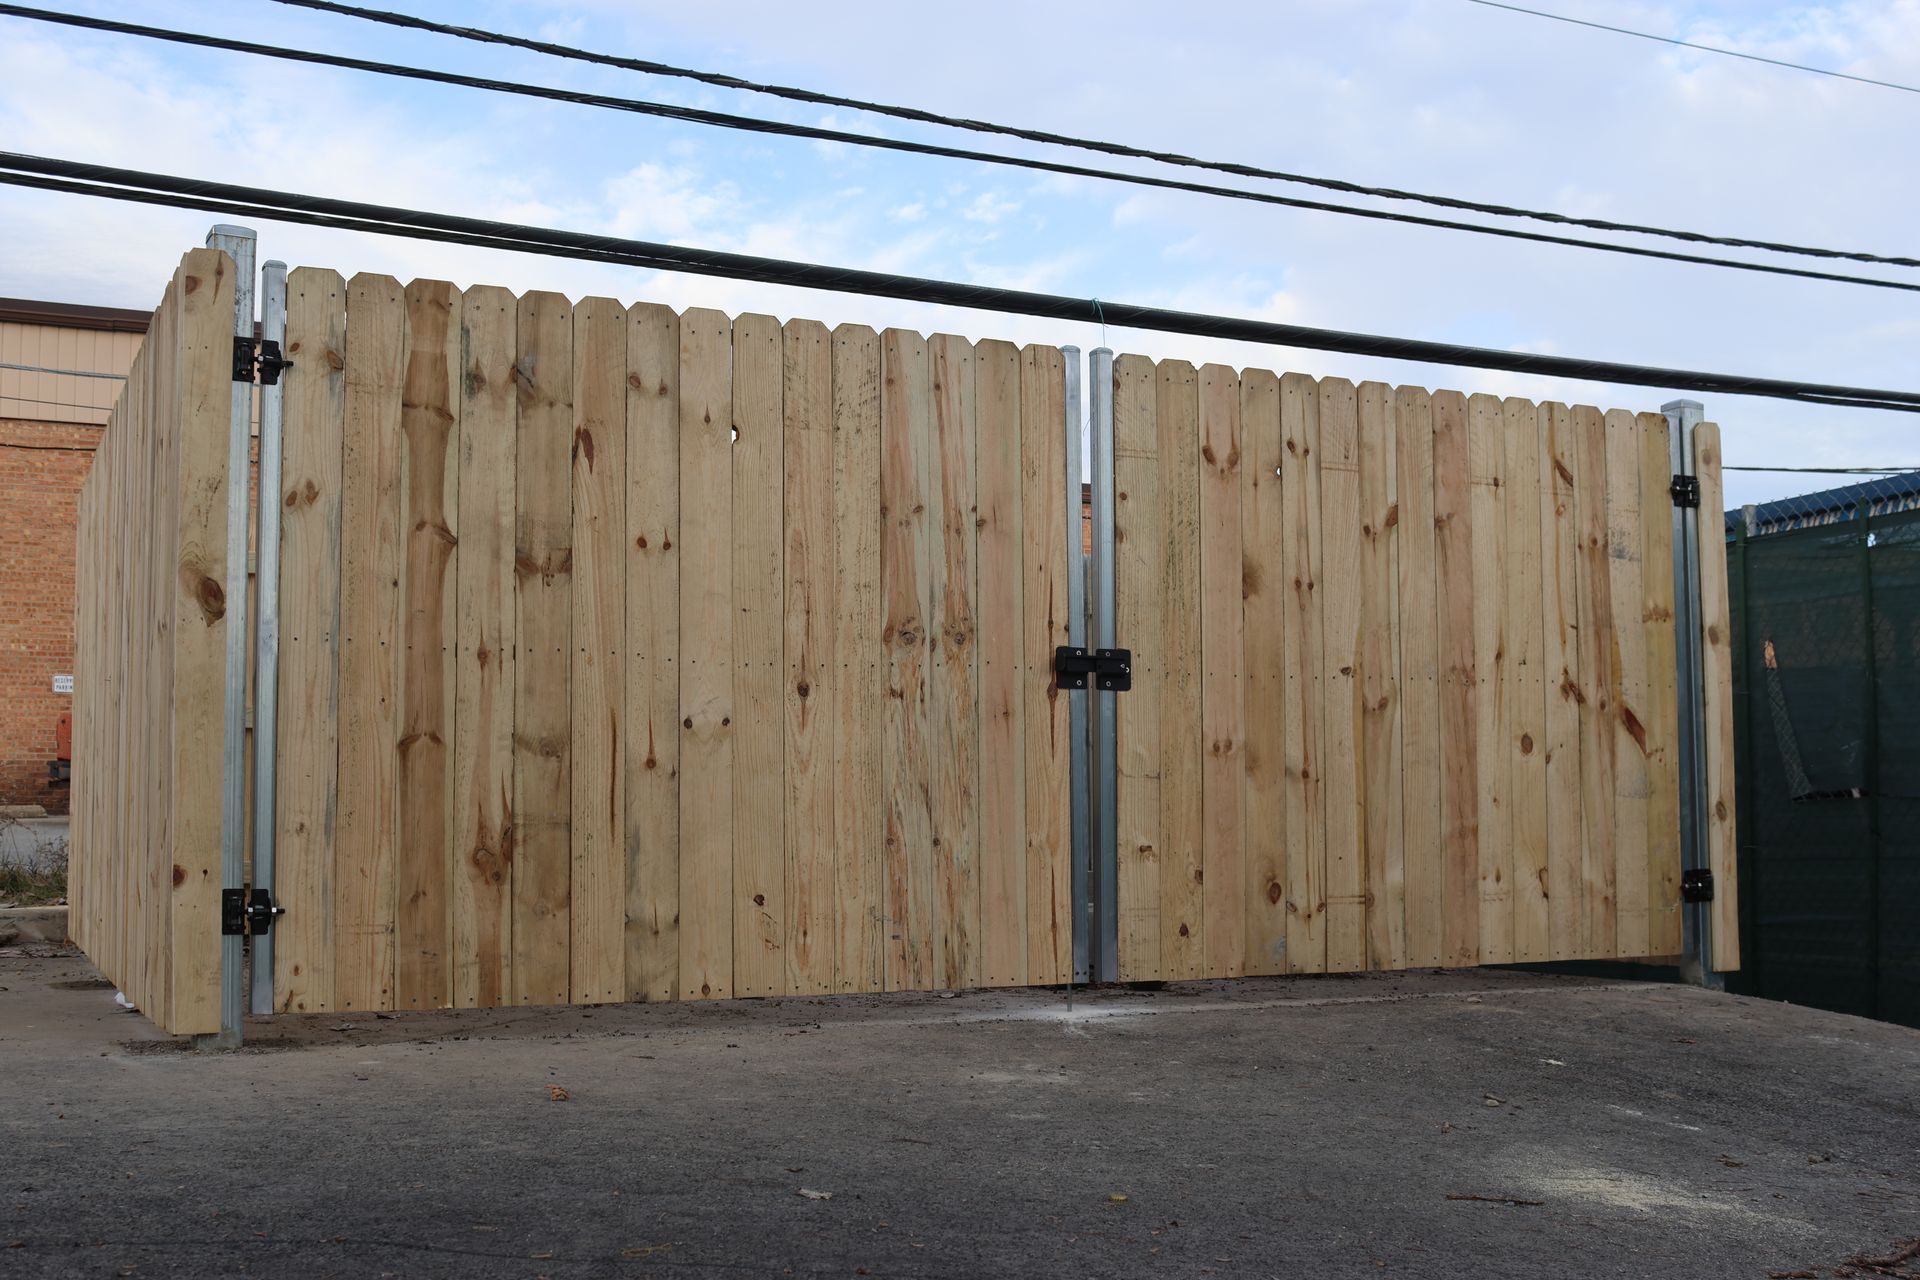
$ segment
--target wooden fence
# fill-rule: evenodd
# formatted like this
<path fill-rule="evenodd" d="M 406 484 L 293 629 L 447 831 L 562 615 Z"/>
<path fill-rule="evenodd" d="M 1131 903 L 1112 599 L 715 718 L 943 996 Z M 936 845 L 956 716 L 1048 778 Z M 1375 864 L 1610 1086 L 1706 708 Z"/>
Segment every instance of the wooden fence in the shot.
<path fill-rule="evenodd" d="M 1067 702 L 1051 688 L 1052 649 L 1067 637 L 1064 359 L 1058 349 L 821 324 L 564 297 L 301 269 L 289 278 L 281 625 L 276 1006 L 304 1010 L 670 999 L 1064 982 L 1071 967 Z"/>
<path fill-rule="evenodd" d="M 1670 473 L 1666 417 L 1367 383 L 1123 357 L 1115 363 L 1117 634 L 1136 654 L 1133 691 L 1119 697 L 1119 966 L 1123 980 L 1677 955 L 1682 945 Z M 1713 837 L 1717 968 L 1737 966 L 1730 814 L 1718 804 Z M 1717 431 L 1701 428 L 1703 488 L 1718 502 Z M 1731 729 L 1709 724 L 1709 764 L 1730 762 Z M 1724 559 L 1706 581 L 1725 613 Z"/>
<path fill-rule="evenodd" d="M 1073 974 L 1068 699 L 1054 688 L 1053 650 L 1068 640 L 1068 561 L 1081 521 L 1069 505 L 1066 361 L 1060 349 L 564 297 L 302 268 L 289 277 L 281 511 L 275 1007 L 297 1012 L 1059 984 Z M 1122 356 L 1114 365 L 1118 640 L 1135 653 L 1133 689 L 1118 697 L 1118 960 L 1124 980 L 1676 955 L 1681 950 L 1680 795 L 1668 430 L 1666 417 Z M 233 264 L 198 250 L 184 258 L 106 430 L 81 505 L 72 881 L 74 936 L 137 1004 L 172 1032 L 219 1031 L 221 740 Z M 1707 834 L 1716 968 L 1737 966 L 1725 547 L 1701 540 Z M 1704 503 L 1720 503 L 1718 433 L 1707 424 L 1693 438 Z"/>
<path fill-rule="evenodd" d="M 234 263 L 223 253 L 204 249 L 187 253 L 171 281 L 101 438 L 81 496 L 78 519 L 73 786 L 70 837 L 70 930 L 95 963 L 154 1023 L 179 1034 L 219 1031 L 221 779 L 226 583 L 226 489 L 235 290 Z"/>

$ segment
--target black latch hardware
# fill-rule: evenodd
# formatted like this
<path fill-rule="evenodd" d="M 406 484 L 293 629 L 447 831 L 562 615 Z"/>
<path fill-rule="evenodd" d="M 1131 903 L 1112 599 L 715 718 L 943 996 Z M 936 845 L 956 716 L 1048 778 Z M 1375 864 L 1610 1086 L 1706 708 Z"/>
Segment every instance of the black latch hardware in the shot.
<path fill-rule="evenodd" d="M 1690 475 L 1674 475 L 1671 480 L 1670 495 L 1674 506 L 1686 508 L 1697 508 L 1700 504 L 1701 492 L 1698 478 Z"/>
<path fill-rule="evenodd" d="M 281 371 L 292 366 L 293 362 L 283 357 L 279 341 L 263 338 L 260 343 L 260 353 L 258 358 L 259 380 L 264 387 L 278 384 Z"/>
<path fill-rule="evenodd" d="M 248 933 L 259 935 L 270 930 L 276 917 L 285 912 L 285 908 L 275 905 L 270 890 L 256 887 L 249 898 L 245 890 L 232 889 L 222 890 L 222 935 L 233 936 Z"/>
<path fill-rule="evenodd" d="M 1712 902 L 1714 898 L 1714 881 L 1712 871 L 1708 869 L 1690 869 L 1683 871 L 1681 885 L 1683 902 L 1691 904 Z"/>
<path fill-rule="evenodd" d="M 1056 648 L 1054 666 L 1057 687 L 1063 689 L 1086 689 L 1090 678 L 1099 690 L 1119 692 L 1131 689 L 1131 651 L 1126 649 L 1099 649 L 1090 651 L 1082 647 L 1060 646 Z"/>
<path fill-rule="evenodd" d="M 281 371 L 291 366 L 293 362 L 284 358 L 278 341 L 264 338 L 257 343 L 253 338 L 236 335 L 233 340 L 232 381 L 248 383 L 254 382 L 257 368 L 259 382 L 263 385 L 277 385 Z"/>

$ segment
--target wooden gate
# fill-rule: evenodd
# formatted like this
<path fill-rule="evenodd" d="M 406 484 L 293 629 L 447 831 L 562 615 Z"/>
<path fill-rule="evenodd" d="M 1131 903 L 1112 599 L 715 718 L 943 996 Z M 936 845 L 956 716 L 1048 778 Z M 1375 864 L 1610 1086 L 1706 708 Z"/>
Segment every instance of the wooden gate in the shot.
<path fill-rule="evenodd" d="M 276 1008 L 320 1010 L 704 998 L 1062 982 L 1071 964 L 1067 707 L 1051 679 L 1053 647 L 1067 640 L 1066 362 L 1060 349 L 690 310 L 507 291 L 301 268 L 289 280 L 282 552 Z"/>
<path fill-rule="evenodd" d="M 1135 654 L 1132 691 L 1118 696 L 1117 969 L 1124 980 L 1678 955 L 1683 939 L 1670 465 L 1666 417 L 1412 388 L 1121 357 L 1113 369 L 1117 638 Z M 1713 819 L 1717 917 L 1734 920 L 1730 796 L 1722 792 Z M 1701 427 L 1703 484 L 1718 503 L 1717 434 Z M 1715 933 L 1717 967 L 1737 964 L 1737 933 Z M 1730 759 L 1730 732 L 1708 734 L 1709 758 Z"/>

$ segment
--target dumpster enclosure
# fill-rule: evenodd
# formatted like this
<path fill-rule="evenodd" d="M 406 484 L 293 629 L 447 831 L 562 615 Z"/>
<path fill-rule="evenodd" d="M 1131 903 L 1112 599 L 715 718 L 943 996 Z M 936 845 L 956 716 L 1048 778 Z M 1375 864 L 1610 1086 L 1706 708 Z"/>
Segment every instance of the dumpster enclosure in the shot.
<path fill-rule="evenodd" d="M 82 504 L 73 850 L 75 939 L 151 1018 L 174 1032 L 236 1035 L 245 940 L 256 1013 L 724 998 L 1628 958 L 1738 965 L 1725 544 L 1693 536 L 1691 498 L 1719 510 L 1718 433 L 1691 408 L 1640 414 L 1095 352 L 743 315 L 268 266 L 261 349 L 251 345 L 251 267 L 209 248 L 183 259 L 98 455 Z M 258 618 L 225 604 L 247 520 L 256 521 Z M 235 453 L 259 396 L 259 502 Z M 1093 553 L 1081 558 L 1081 441 L 1091 441 Z"/>

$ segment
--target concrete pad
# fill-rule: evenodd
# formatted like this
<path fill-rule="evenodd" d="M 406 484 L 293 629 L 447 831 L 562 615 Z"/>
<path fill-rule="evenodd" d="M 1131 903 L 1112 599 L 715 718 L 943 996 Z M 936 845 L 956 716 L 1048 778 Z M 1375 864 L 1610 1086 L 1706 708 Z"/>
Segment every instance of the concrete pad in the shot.
<path fill-rule="evenodd" d="M 62 944 L 68 939 L 68 908 L 64 906 L 49 907 L 0 907 L 0 947 L 11 947 L 29 944 Z"/>
<path fill-rule="evenodd" d="M 1159 991 L 1036 992 L 744 1001 L 722 1004 L 296 1017 L 249 1023 L 247 1051 L 198 1055 L 114 1005 L 81 958 L 0 954 L 0 1093 L 8 1119 L 8 1193 L 0 1207 L 0 1260 L 9 1276 L 131 1275 L 684 1276 L 1743 1276 L 1835 1266 L 1920 1234 L 1920 1032 L 1680 987 L 1481 972 L 1171 985 Z"/>

